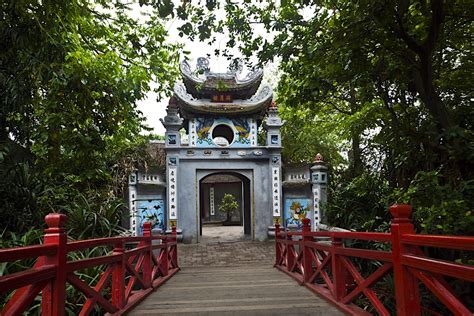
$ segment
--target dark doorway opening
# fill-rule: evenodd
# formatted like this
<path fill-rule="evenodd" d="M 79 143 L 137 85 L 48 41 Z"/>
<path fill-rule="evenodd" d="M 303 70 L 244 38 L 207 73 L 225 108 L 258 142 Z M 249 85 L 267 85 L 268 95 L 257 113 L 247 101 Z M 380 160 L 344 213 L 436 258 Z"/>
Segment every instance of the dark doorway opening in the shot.
<path fill-rule="evenodd" d="M 212 132 L 212 137 L 215 143 L 219 145 L 220 146 L 227 146 L 231 144 L 234 140 L 234 132 L 231 127 L 225 124 L 221 124 L 216 126 L 215 126 Z"/>
<path fill-rule="evenodd" d="M 221 228 L 214 228 L 214 231 L 225 234 L 227 239 L 249 239 L 251 236 L 251 225 L 250 180 L 246 177 L 240 174 L 233 172 L 217 172 L 207 176 L 200 180 L 199 186 L 200 198 L 200 207 L 199 211 L 200 217 L 200 225 L 199 234 L 203 237 L 203 226 L 205 231 L 204 236 L 211 234 L 212 227 L 221 227 Z M 226 223 L 228 228 L 222 228 L 226 221 L 226 214 L 219 212 L 219 206 L 225 193 L 233 195 L 238 204 L 238 210 L 232 217 L 230 223 Z M 239 231 L 237 227 L 241 228 Z"/>

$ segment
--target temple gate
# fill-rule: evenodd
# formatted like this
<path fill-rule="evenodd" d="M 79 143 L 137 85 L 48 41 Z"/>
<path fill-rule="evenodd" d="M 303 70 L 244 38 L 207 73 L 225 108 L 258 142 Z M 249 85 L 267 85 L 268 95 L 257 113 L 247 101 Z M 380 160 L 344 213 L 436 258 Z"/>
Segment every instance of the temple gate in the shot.
<path fill-rule="evenodd" d="M 161 173 L 138 171 L 130 176 L 129 187 L 129 197 L 131 214 L 130 227 L 133 233 L 140 235 L 142 221 L 155 213 L 159 223 L 158 228 L 166 230 L 175 225 L 181 238 L 186 242 L 200 242 L 203 224 L 222 221 L 222 215 L 218 213 L 218 206 L 224 192 L 232 193 L 237 199 L 239 210 L 230 220 L 243 226 L 244 238 L 254 240 L 264 240 L 272 235 L 275 222 L 289 228 L 300 228 L 302 218 L 311 218 L 315 230 L 321 221 L 320 209 L 326 198 L 327 170 L 319 154 L 313 165 L 289 166 L 282 172 L 280 128 L 285 124 L 280 118 L 275 104 L 271 87 L 262 83 L 263 73 L 262 69 L 253 69 L 243 75 L 243 65 L 239 63 L 225 73 L 211 72 L 207 58 L 199 58 L 195 70 L 184 60 L 180 66 L 182 81 L 176 83 L 167 108 L 167 114 L 161 121 L 166 129 L 165 140 L 162 144 L 154 143 L 154 151 L 162 151 L 166 158 L 166 171 Z"/>

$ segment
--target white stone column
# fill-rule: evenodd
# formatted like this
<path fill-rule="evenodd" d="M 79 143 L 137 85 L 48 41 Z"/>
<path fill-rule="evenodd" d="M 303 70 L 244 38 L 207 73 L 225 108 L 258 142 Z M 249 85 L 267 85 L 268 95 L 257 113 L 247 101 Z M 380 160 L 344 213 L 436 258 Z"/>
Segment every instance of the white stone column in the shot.
<path fill-rule="evenodd" d="M 168 157 L 167 166 L 167 179 L 168 213 L 169 227 L 175 225 L 176 225 L 178 213 L 178 192 L 177 188 L 178 184 L 178 180 L 177 157 Z"/>
<path fill-rule="evenodd" d="M 135 236 L 137 235 L 139 222 L 138 213 L 136 206 L 137 190 L 136 186 L 137 184 L 137 174 L 134 170 L 129 176 L 128 197 L 129 202 L 130 218 L 130 230 L 132 235 Z"/>
<path fill-rule="evenodd" d="M 320 224 L 323 216 L 321 206 L 327 204 L 327 180 L 328 182 L 327 169 L 326 164 L 324 163 L 322 155 L 318 153 L 311 168 L 311 176 L 313 199 L 313 207 L 314 211 L 313 216 L 313 221 L 312 230 L 318 230 Z"/>
<path fill-rule="evenodd" d="M 178 160 L 177 150 L 181 147 L 180 133 L 179 131 L 181 128 L 183 123 L 183 119 L 179 117 L 177 102 L 176 98 L 174 96 L 170 98 L 167 110 L 167 114 L 164 118 L 160 120 L 166 129 L 165 138 L 165 146 L 167 154 L 166 160 L 167 164 L 166 174 L 167 176 L 167 195 L 168 223 L 167 228 L 170 230 L 171 226 L 176 226 L 178 210 L 178 192 L 177 188 L 178 184 L 177 168 Z"/>
<path fill-rule="evenodd" d="M 274 219 L 279 218 L 281 219 L 281 169 L 279 165 L 277 165 L 273 164 L 271 169 L 272 171 L 272 184 L 271 188 L 272 192 L 272 205 L 273 215 Z"/>

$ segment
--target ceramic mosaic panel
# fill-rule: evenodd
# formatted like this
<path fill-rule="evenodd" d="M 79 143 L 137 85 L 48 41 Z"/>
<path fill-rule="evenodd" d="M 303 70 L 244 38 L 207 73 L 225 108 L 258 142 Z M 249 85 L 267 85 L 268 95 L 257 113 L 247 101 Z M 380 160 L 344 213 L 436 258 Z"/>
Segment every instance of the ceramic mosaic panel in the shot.
<path fill-rule="evenodd" d="M 191 147 L 214 147 L 218 146 L 212 138 L 213 129 L 217 126 L 223 124 L 229 126 L 234 133 L 234 138 L 232 142 L 229 146 L 222 146 L 225 147 L 248 147 L 256 145 L 256 123 L 251 119 L 246 119 L 236 118 L 232 119 L 220 118 L 216 119 L 206 118 L 195 118 L 190 124 Z"/>
<path fill-rule="evenodd" d="M 284 202 L 285 202 L 284 207 L 284 218 L 285 226 L 296 226 L 301 229 L 302 223 L 302 219 L 307 218 L 311 220 L 312 218 L 311 209 L 310 204 L 311 206 L 311 199 L 303 198 L 286 198 Z"/>
<path fill-rule="evenodd" d="M 152 200 L 137 200 L 136 202 L 139 222 L 138 229 L 138 235 L 143 235 L 143 224 L 148 221 L 154 222 L 153 228 L 158 228 L 165 229 L 164 214 L 165 210 L 164 205 L 164 201 L 161 199 L 154 199 Z"/>

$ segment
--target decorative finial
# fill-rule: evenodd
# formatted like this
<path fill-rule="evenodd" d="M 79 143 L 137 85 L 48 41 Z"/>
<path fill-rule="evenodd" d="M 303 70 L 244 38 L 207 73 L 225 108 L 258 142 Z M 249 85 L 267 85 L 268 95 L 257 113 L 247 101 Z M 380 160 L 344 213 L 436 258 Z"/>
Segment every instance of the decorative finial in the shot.
<path fill-rule="evenodd" d="M 45 220 L 48 227 L 48 228 L 52 229 L 57 228 L 64 228 L 66 221 L 67 217 L 65 214 L 55 213 L 51 213 L 47 215 L 46 214 Z"/>
<path fill-rule="evenodd" d="M 207 74 L 210 70 L 209 63 L 210 65 L 209 59 L 205 57 L 198 57 L 197 60 L 196 69 L 200 72 Z"/>
<path fill-rule="evenodd" d="M 314 161 L 315 163 L 319 163 L 323 162 L 323 157 L 320 153 L 316 153 L 318 154 L 316 155 Z"/>
<path fill-rule="evenodd" d="M 172 96 L 169 100 L 169 104 L 170 106 L 174 106 L 177 105 L 177 101 L 175 96 Z"/>

